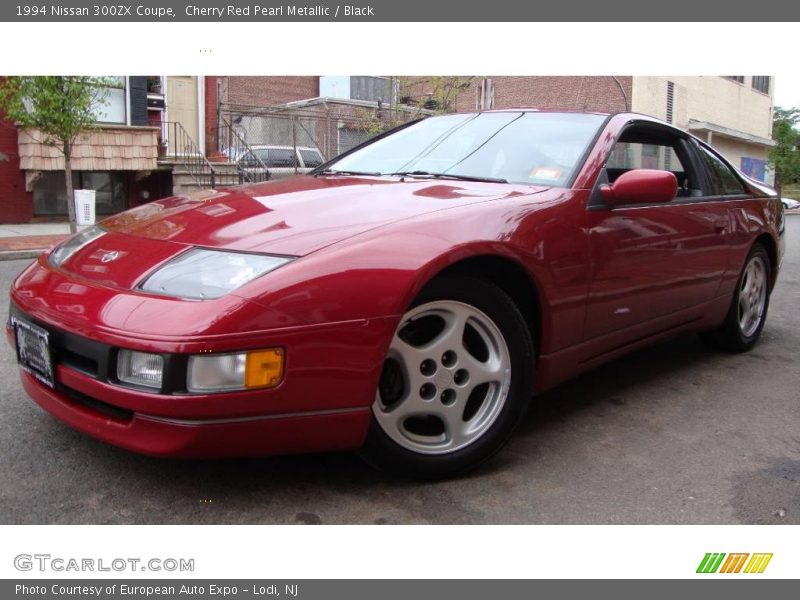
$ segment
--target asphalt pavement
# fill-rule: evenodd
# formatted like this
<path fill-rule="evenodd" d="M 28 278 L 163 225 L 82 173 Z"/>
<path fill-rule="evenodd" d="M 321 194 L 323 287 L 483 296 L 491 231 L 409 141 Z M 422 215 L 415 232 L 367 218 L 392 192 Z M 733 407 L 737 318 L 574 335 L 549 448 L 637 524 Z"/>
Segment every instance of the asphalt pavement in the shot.
<path fill-rule="evenodd" d="M 494 460 L 468 477 L 437 483 L 406 482 L 374 471 L 350 453 L 226 461 L 179 461 L 142 457 L 90 439 L 57 422 L 26 397 L 20 386 L 14 354 L 8 346 L 0 351 L 0 524 L 97 523 L 281 523 L 286 524 L 379 523 L 726 524 L 800 524 L 800 216 L 788 217 L 787 254 L 760 345 L 746 355 L 719 354 L 704 348 L 695 336 L 688 336 L 633 354 L 567 383 L 541 397 L 507 448 Z M 12 279 L 29 261 L 0 261 L 0 287 L 6 295 Z M 2 300 L 3 320 L 8 303 Z"/>

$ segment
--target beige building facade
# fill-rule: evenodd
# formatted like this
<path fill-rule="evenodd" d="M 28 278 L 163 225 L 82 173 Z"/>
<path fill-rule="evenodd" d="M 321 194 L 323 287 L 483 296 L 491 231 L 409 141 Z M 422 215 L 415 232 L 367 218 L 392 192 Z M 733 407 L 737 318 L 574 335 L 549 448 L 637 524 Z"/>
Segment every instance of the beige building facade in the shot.
<path fill-rule="evenodd" d="M 631 110 L 664 119 L 706 141 L 742 171 L 759 180 L 771 182 L 773 178 L 766 165 L 768 149 L 775 144 L 771 139 L 772 130 L 774 78 L 769 76 L 636 76 L 632 78 Z"/>

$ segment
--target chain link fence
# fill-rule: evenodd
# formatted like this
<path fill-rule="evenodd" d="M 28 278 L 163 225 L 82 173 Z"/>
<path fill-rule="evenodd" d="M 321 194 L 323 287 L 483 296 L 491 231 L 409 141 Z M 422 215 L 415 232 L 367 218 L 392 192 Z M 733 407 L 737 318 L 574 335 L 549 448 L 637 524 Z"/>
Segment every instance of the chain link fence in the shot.
<path fill-rule="evenodd" d="M 234 156 L 235 138 L 240 137 L 251 149 L 272 148 L 276 157 L 285 155 L 287 149 L 295 149 L 294 155 L 299 153 L 304 167 L 309 162 L 327 161 L 388 130 L 410 120 L 426 116 L 430 112 L 410 107 L 396 108 L 365 103 L 365 106 L 321 102 L 302 106 L 268 107 L 220 105 L 217 150 L 234 161 L 241 157 Z M 321 158 L 314 160 L 315 155 Z"/>

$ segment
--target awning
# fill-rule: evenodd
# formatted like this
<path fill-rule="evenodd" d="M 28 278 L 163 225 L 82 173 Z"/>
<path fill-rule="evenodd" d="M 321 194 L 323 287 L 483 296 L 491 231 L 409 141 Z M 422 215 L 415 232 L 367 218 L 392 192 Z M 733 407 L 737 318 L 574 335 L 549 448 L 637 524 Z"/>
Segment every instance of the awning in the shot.
<path fill-rule="evenodd" d="M 751 144 L 769 147 L 775 146 L 776 142 L 771 139 L 758 136 L 745 132 L 713 123 L 709 122 L 692 120 L 690 119 L 687 130 L 699 137 L 706 137 L 698 134 L 705 134 L 710 133 L 714 136 L 718 136 Z"/>

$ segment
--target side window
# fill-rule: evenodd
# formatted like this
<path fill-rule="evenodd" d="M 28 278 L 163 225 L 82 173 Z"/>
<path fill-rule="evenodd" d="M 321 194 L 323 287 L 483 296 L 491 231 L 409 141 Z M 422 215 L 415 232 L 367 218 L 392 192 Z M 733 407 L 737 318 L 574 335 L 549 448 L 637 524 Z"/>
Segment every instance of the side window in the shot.
<path fill-rule="evenodd" d="M 663 145 L 643 143 L 618 142 L 615 146 L 607 162 L 607 168 L 624 170 L 641 169 L 655 169 L 684 172 L 683 165 L 672 147 Z"/>
<path fill-rule="evenodd" d="M 279 168 L 294 167 L 297 159 L 292 149 L 274 148 L 269 148 L 269 160 L 266 166 L 273 168 Z"/>
<path fill-rule="evenodd" d="M 299 152 L 301 156 L 303 162 L 306 168 L 315 168 L 319 166 L 323 163 L 322 157 L 318 151 L 314 150 L 308 150 L 300 149 Z"/>
<path fill-rule="evenodd" d="M 626 141 L 624 136 L 615 146 L 606 163 L 606 173 L 610 182 L 614 182 L 619 176 L 628 171 L 636 169 L 653 169 L 669 171 L 675 175 L 678 183 L 678 197 L 699 194 L 691 191 L 699 187 L 697 180 L 693 172 L 687 169 L 675 148 L 659 138 L 652 141 L 644 140 L 642 135 L 636 135 L 637 141 Z"/>
<path fill-rule="evenodd" d="M 730 168 L 704 146 L 700 146 L 700 153 L 708 169 L 713 188 L 710 194 L 717 195 L 735 195 L 746 194 L 746 191 L 742 183 Z"/>

